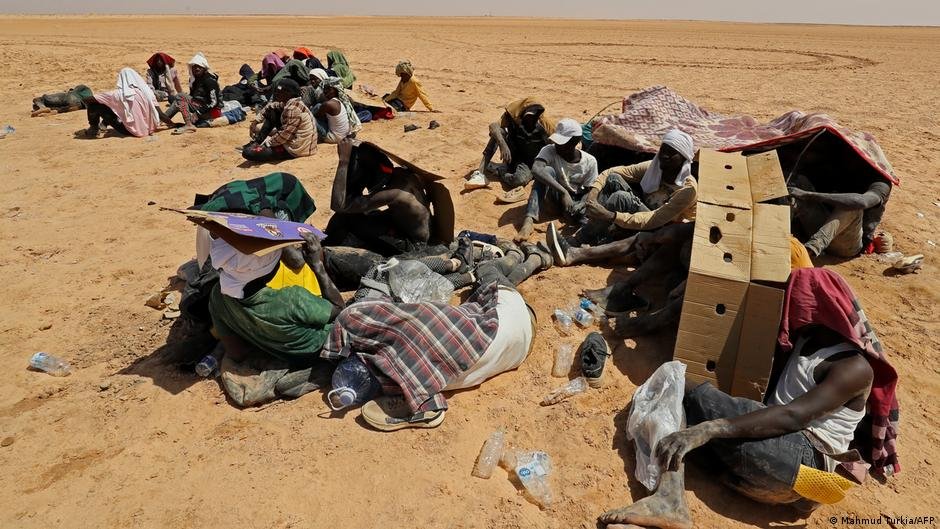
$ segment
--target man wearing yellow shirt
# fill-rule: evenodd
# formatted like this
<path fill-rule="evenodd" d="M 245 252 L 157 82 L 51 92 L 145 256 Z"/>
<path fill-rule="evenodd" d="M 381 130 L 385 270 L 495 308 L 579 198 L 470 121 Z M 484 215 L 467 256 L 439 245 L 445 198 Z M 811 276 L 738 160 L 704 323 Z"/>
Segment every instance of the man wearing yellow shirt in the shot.
<path fill-rule="evenodd" d="M 413 77 L 414 71 L 413 67 L 409 61 L 406 60 L 399 63 L 396 67 L 395 73 L 400 77 L 400 81 L 397 87 L 392 93 L 384 95 L 382 99 L 397 111 L 402 111 L 411 110 L 419 98 L 429 111 L 436 112 L 421 84 Z"/>

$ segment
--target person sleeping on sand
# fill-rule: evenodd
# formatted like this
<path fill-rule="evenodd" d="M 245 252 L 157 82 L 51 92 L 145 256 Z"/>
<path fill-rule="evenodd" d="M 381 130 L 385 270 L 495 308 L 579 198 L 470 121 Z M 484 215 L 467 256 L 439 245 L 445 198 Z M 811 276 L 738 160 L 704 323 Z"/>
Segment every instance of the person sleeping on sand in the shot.
<path fill-rule="evenodd" d="M 350 304 L 337 318 L 321 353 L 322 358 L 339 361 L 355 354 L 364 363 L 385 394 L 365 403 L 361 410 L 362 419 L 374 429 L 392 431 L 407 428 L 434 428 L 443 422 L 448 404 L 442 392 L 474 387 L 503 372 L 518 368 L 531 351 L 536 331 L 536 316 L 494 260 L 477 267 L 478 282 L 467 301 L 457 306 L 430 302 L 404 304 L 392 302 L 390 298 L 365 300 Z M 331 401 L 331 406 L 337 408 L 339 404 Z"/>
<path fill-rule="evenodd" d="M 608 528 L 647 527 L 674 529 L 689 529 L 694 526 L 684 496 L 684 460 L 688 454 L 700 456 L 720 467 L 722 481 L 734 490 L 761 503 L 789 505 L 806 516 L 823 503 L 837 503 L 866 473 L 862 463 L 872 463 L 875 474 L 897 469 L 893 443 L 897 424 L 889 421 L 889 415 L 898 413 L 894 395 L 897 377 L 886 358 L 881 345 L 846 282 L 831 270 L 808 268 L 794 271 L 788 286 L 778 347 L 790 356 L 774 387 L 768 392 L 767 405 L 748 399 L 731 397 L 709 384 L 686 379 L 683 402 L 685 427 L 663 438 L 650 450 L 662 473 L 654 494 L 625 507 L 610 511 L 598 517 Z M 853 441 L 872 448 L 863 461 L 857 450 L 849 450 Z M 862 421 L 867 416 L 871 423 L 884 425 L 874 429 Z"/>
<path fill-rule="evenodd" d="M 31 117 L 35 117 L 44 115 L 70 112 L 83 109 L 85 108 L 85 100 L 92 97 L 93 91 L 85 85 L 80 84 L 63 92 L 47 93 L 33 99 L 32 106 Z"/>
<path fill-rule="evenodd" d="M 257 162 L 266 162 L 310 156 L 316 152 L 317 145 L 315 128 L 312 115 L 300 97 L 300 86 L 291 79 L 284 79 L 279 82 L 274 91 L 272 102 L 267 105 L 258 116 L 262 121 L 254 120 L 250 128 L 253 141 L 242 148 L 242 155 L 247 160 Z"/>
<path fill-rule="evenodd" d="M 331 207 L 334 213 L 330 219 L 325 230 L 328 236 L 323 244 L 327 246 L 350 246 L 363 248 L 388 256 L 414 251 L 426 246 L 431 235 L 430 223 L 431 217 L 430 202 L 417 175 L 405 168 L 384 166 L 379 163 L 369 163 L 359 155 L 356 174 L 351 174 L 350 160 L 354 150 L 354 139 L 347 138 L 339 142 L 337 149 L 339 160 L 332 188 Z"/>
<path fill-rule="evenodd" d="M 546 117 L 544 106 L 534 98 L 524 98 L 508 104 L 499 122 L 491 123 L 489 127 L 489 140 L 484 150 L 479 169 L 470 176 L 463 188 L 470 190 L 488 186 L 486 177 L 487 169 L 498 147 L 503 163 L 495 168 L 495 172 L 499 179 L 510 189 L 526 186 L 532 179 L 531 168 L 537 155 L 549 142 L 549 136 L 555 127 L 554 121 Z"/>
<path fill-rule="evenodd" d="M 171 119 L 178 113 L 182 114 L 185 125 L 172 132 L 178 134 L 195 132 L 196 128 L 195 124 L 200 121 L 220 117 L 223 103 L 217 75 L 210 68 L 209 64 L 202 53 L 197 53 L 188 63 L 190 78 L 190 94 L 179 93 L 166 111 L 167 118 Z"/>
<path fill-rule="evenodd" d="M 147 61 L 148 69 L 145 75 L 148 85 L 154 93 L 158 101 L 162 101 L 172 100 L 175 96 L 183 91 L 175 66 L 175 59 L 167 54 L 162 52 L 156 52 Z"/>
<path fill-rule="evenodd" d="M 565 118 L 558 122 L 554 132 L 549 138 L 551 143 L 542 148 L 537 155 L 533 164 L 532 171 L 535 181 L 529 197 L 524 219 L 516 237 L 517 242 L 525 240 L 532 234 L 534 222 L 545 217 L 562 217 L 570 223 L 579 224 L 583 218 L 585 205 L 584 200 L 599 174 L 596 158 L 578 148 L 582 138 L 582 126 L 572 118 Z"/>
<path fill-rule="evenodd" d="M 390 107 L 397 111 L 404 111 L 411 110 L 419 98 L 428 111 L 436 112 L 421 84 L 414 77 L 414 69 L 410 61 L 405 60 L 400 62 L 395 69 L 395 73 L 401 78 L 395 90 L 389 94 L 385 94 L 382 98 Z"/>
<path fill-rule="evenodd" d="M 143 78 L 132 68 L 123 68 L 118 75 L 116 89 L 95 94 L 85 98 L 83 103 L 86 109 L 89 127 L 83 132 L 86 138 L 99 138 L 102 134 L 102 126 L 109 126 L 122 135 L 141 137 L 148 136 L 155 132 L 161 120 L 165 118 L 161 115 L 156 98 Z"/>

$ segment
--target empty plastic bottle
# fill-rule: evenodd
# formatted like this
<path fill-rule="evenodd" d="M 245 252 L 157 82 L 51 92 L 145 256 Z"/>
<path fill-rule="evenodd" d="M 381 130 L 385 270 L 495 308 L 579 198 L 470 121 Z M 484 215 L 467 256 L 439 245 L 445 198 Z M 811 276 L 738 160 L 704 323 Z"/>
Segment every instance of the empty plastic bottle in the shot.
<path fill-rule="evenodd" d="M 333 388 L 327 395 L 329 406 L 336 411 L 355 405 L 362 405 L 379 393 L 381 387 L 378 381 L 358 356 L 350 355 L 338 365 L 332 376 L 332 384 Z"/>
<path fill-rule="evenodd" d="M 555 309 L 553 315 L 555 322 L 555 326 L 560 333 L 565 336 L 569 336 L 573 334 L 574 330 L 573 319 L 569 313 L 561 309 Z"/>
<path fill-rule="evenodd" d="M 447 303 L 453 295 L 454 287 L 452 283 L 442 276 L 434 272 L 426 264 L 412 260 L 399 260 L 392 258 L 384 265 L 380 266 L 379 270 L 388 273 L 389 285 L 392 291 L 403 303 L 414 303 L 428 301 Z"/>
<path fill-rule="evenodd" d="M 582 327 L 589 327 L 594 324 L 595 319 L 594 315 L 586 309 L 582 308 L 578 308 L 573 314 L 573 319 L 576 323 Z"/>
<path fill-rule="evenodd" d="M 556 351 L 551 375 L 554 377 L 563 378 L 568 376 L 574 357 L 574 350 L 571 344 L 565 343 L 560 343 Z"/>
<path fill-rule="evenodd" d="M 523 454 L 518 458 L 515 473 L 525 490 L 528 497 L 543 509 L 549 507 L 553 500 L 552 492 L 548 483 L 548 479 L 551 469 L 550 457 L 545 452 L 538 451 Z"/>
<path fill-rule="evenodd" d="M 70 367 L 68 363 L 63 360 L 44 352 L 36 352 L 31 358 L 29 363 L 31 368 L 45 372 L 53 376 L 57 376 L 61 377 L 70 375 Z"/>
<path fill-rule="evenodd" d="M 594 303 L 590 300 L 582 297 L 579 302 L 580 308 L 587 310 L 593 314 L 597 314 L 599 311 L 599 307 Z"/>
<path fill-rule="evenodd" d="M 207 354 L 195 365 L 195 371 L 200 377 L 208 378 L 218 371 L 219 363 L 217 358 L 211 354 Z"/>
<path fill-rule="evenodd" d="M 589 388 L 587 381 L 584 377 L 579 377 L 572 380 L 567 384 L 555 390 L 544 398 L 540 404 L 544 406 L 553 405 L 563 401 L 572 396 L 585 392 Z"/>
<path fill-rule="evenodd" d="M 16 129 L 12 126 L 8 124 L 3 127 L 0 131 L 0 135 L 5 136 L 14 133 Z"/>
<path fill-rule="evenodd" d="M 503 452 L 505 441 L 505 433 L 501 430 L 495 430 L 484 444 L 479 455 L 471 475 L 484 479 L 489 479 L 500 460 Z"/>

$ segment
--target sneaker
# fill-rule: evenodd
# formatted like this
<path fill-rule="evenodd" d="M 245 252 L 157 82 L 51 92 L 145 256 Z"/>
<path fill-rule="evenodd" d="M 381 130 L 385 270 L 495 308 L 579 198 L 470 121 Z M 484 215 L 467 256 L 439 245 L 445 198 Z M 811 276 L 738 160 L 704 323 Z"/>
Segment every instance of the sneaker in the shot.
<path fill-rule="evenodd" d="M 602 334 L 598 332 L 591 332 L 585 339 L 579 347 L 578 355 L 580 359 L 582 373 L 591 388 L 601 388 L 603 372 L 607 357 L 610 355 L 609 348 Z"/>
<path fill-rule="evenodd" d="M 563 236 L 559 232 L 554 222 L 551 222 L 546 233 L 546 244 L 552 255 L 554 262 L 557 266 L 567 266 L 568 262 L 567 254 L 570 246 Z"/>
<path fill-rule="evenodd" d="M 384 431 L 394 431 L 406 428 L 435 428 L 443 422 L 446 410 L 420 411 L 413 414 L 402 396 L 383 396 L 368 402 L 361 407 L 361 417 L 372 427 Z"/>
<path fill-rule="evenodd" d="M 464 183 L 464 190 L 474 190 L 489 187 L 489 183 L 485 175 L 477 170 L 472 173 L 467 179 Z"/>
<path fill-rule="evenodd" d="M 469 237 L 463 236 L 465 237 L 458 237 L 458 241 L 457 248 L 451 256 L 451 258 L 457 258 L 461 263 L 461 267 L 456 271 L 459 273 L 466 273 L 474 264 L 474 247 L 472 242 Z"/>
<path fill-rule="evenodd" d="M 528 243 L 522 243 L 521 248 L 526 259 L 533 255 L 539 256 L 541 263 L 539 270 L 547 270 L 553 265 L 553 258 L 547 247 L 541 242 L 536 244 Z"/>

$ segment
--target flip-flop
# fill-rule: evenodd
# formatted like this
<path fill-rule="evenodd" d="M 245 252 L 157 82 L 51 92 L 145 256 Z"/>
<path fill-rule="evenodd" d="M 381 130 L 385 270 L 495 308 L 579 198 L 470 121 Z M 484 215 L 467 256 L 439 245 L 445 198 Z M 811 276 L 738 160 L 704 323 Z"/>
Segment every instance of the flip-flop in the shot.
<path fill-rule="evenodd" d="M 523 186 L 521 187 L 517 187 L 498 195 L 497 200 L 499 203 L 510 204 L 522 201 L 528 198 L 527 188 Z"/>
<path fill-rule="evenodd" d="M 179 127 L 174 130 L 171 134 L 174 135 L 180 135 L 188 133 L 195 133 L 197 128 L 193 127 L 192 128 L 186 127 Z"/>
<path fill-rule="evenodd" d="M 912 273 L 921 269 L 923 265 L 924 256 L 922 253 L 910 256 L 904 257 L 895 262 L 892 266 L 894 269 L 902 273 Z"/>

